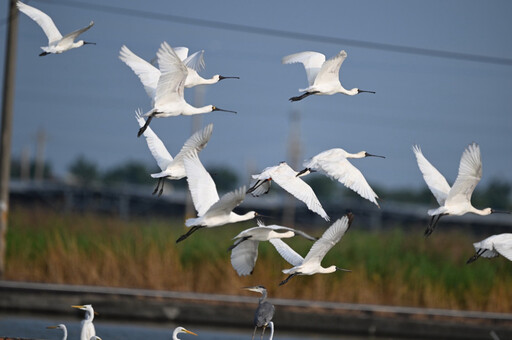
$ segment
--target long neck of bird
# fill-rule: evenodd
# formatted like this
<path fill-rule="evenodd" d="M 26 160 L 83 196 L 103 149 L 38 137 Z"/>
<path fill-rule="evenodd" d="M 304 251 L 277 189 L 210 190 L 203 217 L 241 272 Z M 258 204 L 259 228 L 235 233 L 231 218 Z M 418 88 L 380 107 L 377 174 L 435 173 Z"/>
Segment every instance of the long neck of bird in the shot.
<path fill-rule="evenodd" d="M 346 159 L 347 158 L 365 158 L 366 156 L 366 152 L 362 151 L 354 154 L 350 153 L 347 153 Z"/>
<path fill-rule="evenodd" d="M 240 215 L 237 214 L 232 212 L 230 217 L 232 222 L 231 223 L 244 221 L 252 219 L 255 217 L 255 213 L 252 211 L 248 212 L 246 214 Z"/>
<path fill-rule="evenodd" d="M 264 289 L 261 293 L 262 295 L 259 300 L 259 302 L 260 304 L 264 302 L 266 300 L 267 296 L 267 291 L 265 290 Z"/>
<path fill-rule="evenodd" d="M 491 208 L 480 209 L 474 208 L 476 207 L 471 206 L 471 212 L 478 215 L 485 216 L 491 214 L 492 212 Z"/>
<path fill-rule="evenodd" d="M 331 273 L 332 273 L 336 271 L 336 266 L 332 265 L 334 266 L 326 267 L 328 268 L 320 267 L 320 268 L 318 272 L 321 273 L 326 273 L 324 274 Z"/>
<path fill-rule="evenodd" d="M 209 105 L 201 107 L 195 107 L 187 103 L 187 106 L 185 110 L 183 111 L 183 115 L 192 115 L 205 113 L 212 112 L 212 105 Z"/>
<path fill-rule="evenodd" d="M 63 335 L 62 340 L 67 340 L 67 336 L 68 334 L 67 329 L 65 326 L 61 329 L 63 330 Z"/>

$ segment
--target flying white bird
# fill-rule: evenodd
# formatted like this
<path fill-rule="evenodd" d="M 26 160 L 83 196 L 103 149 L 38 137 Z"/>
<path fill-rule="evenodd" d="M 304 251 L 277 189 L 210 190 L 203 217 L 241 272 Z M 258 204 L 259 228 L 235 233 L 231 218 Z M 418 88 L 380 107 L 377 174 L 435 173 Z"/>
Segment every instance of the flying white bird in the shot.
<path fill-rule="evenodd" d="M 192 115 L 217 111 L 236 113 L 235 111 L 225 110 L 212 105 L 209 105 L 197 108 L 187 103 L 184 97 L 184 86 L 188 73 L 187 68 L 177 55 L 175 51 L 164 41 L 157 53 L 160 75 L 158 78 L 156 88 L 151 85 L 149 80 L 147 83 L 145 79 L 155 79 L 154 73 L 135 72 L 142 81 L 147 93 L 152 98 L 153 109 L 143 115 L 148 117 L 144 126 L 139 129 L 138 134 L 139 138 L 149 125 L 154 116 L 158 118 L 182 115 Z"/>
<path fill-rule="evenodd" d="M 44 56 L 50 54 L 59 54 L 71 49 L 80 47 L 87 44 L 96 44 L 94 43 L 81 40 L 74 42 L 77 37 L 89 29 L 95 24 L 92 20 L 88 26 L 70 33 L 64 36 L 59 32 L 52 19 L 46 14 L 40 10 L 18 1 L 17 6 L 19 10 L 28 16 L 33 20 L 41 27 L 48 39 L 48 46 L 40 47 L 44 51 L 38 56 Z"/>
<path fill-rule="evenodd" d="M 174 159 L 170 154 L 163 143 L 149 126 L 143 134 L 146 139 L 147 144 L 150 151 L 162 171 L 159 173 L 151 174 L 151 177 L 158 178 L 158 182 L 153 194 L 158 193 L 159 197 L 163 192 L 164 184 L 163 179 L 167 178 L 171 180 L 177 180 L 185 177 L 186 175 L 183 160 L 184 155 L 191 150 L 201 151 L 207 144 L 211 136 L 213 128 L 213 124 L 209 124 L 205 128 L 194 133 L 185 143 Z M 136 118 L 140 127 L 145 126 L 145 120 L 141 116 L 141 112 L 139 109 L 136 113 Z"/>
<path fill-rule="evenodd" d="M 189 188 L 195 208 L 198 214 L 198 218 L 191 218 L 186 220 L 185 225 L 191 228 L 188 232 L 177 239 L 177 243 L 185 239 L 197 230 L 206 227 L 210 228 L 220 226 L 225 224 L 238 222 L 252 219 L 259 215 L 255 211 L 250 211 L 243 215 L 239 215 L 231 211 L 237 206 L 242 203 L 245 197 L 245 186 L 234 191 L 228 193 L 219 198 L 215 184 L 212 178 L 199 160 L 197 152 L 193 150 L 184 156 L 183 160 L 186 172 Z"/>
<path fill-rule="evenodd" d="M 318 171 L 333 179 L 338 181 L 357 193 L 362 197 L 379 206 L 376 200 L 378 197 L 367 182 L 362 173 L 347 160 L 349 158 L 356 158 L 375 157 L 386 158 L 383 156 L 374 155 L 363 151 L 353 154 L 346 151 L 340 148 L 334 148 L 320 153 L 304 162 L 303 165 L 305 169 L 299 172 L 296 176 L 301 176 L 306 175 L 312 172 Z"/>
<path fill-rule="evenodd" d="M 173 332 L 173 336 L 172 339 L 175 340 L 181 340 L 178 338 L 178 334 L 183 333 L 189 334 L 197 336 L 197 334 L 182 327 L 176 327 Z"/>
<path fill-rule="evenodd" d="M 413 146 L 413 151 L 416 157 L 419 168 L 422 173 L 426 183 L 441 207 L 428 210 L 428 214 L 432 217 L 428 227 L 425 231 L 425 236 L 429 236 L 433 231 L 441 217 L 447 215 L 463 215 L 469 212 L 470 213 L 481 215 L 488 215 L 492 213 L 511 213 L 509 212 L 499 211 L 489 208 L 482 209 L 482 210 L 474 208 L 471 204 L 471 196 L 475 188 L 482 176 L 482 165 L 479 146 L 475 143 L 471 143 L 463 152 L 460 162 L 458 175 L 451 189 L 444 176 L 423 156 L 419 146 Z"/>
<path fill-rule="evenodd" d="M 62 340 L 67 340 L 67 336 L 68 334 L 66 326 L 63 324 L 58 324 L 60 325 L 52 326 L 48 326 L 45 328 L 50 329 L 62 329 L 63 331 L 63 335 Z"/>
<path fill-rule="evenodd" d="M 494 235 L 487 238 L 479 242 L 473 243 L 476 252 L 466 263 L 470 263 L 475 261 L 480 257 L 489 258 L 493 258 L 501 255 L 508 259 L 508 260 L 512 261 L 512 233 L 504 233 L 502 234 Z"/>
<path fill-rule="evenodd" d="M 151 63 L 141 58 L 135 54 L 124 45 L 121 48 L 119 58 L 132 69 L 141 81 L 149 97 L 154 99 L 157 85 L 161 74 L 160 70 Z M 239 79 L 239 77 L 227 77 L 219 75 L 215 75 L 209 79 L 202 78 L 197 72 L 201 69 L 204 69 L 204 51 L 198 51 L 188 57 L 188 48 L 184 47 L 175 47 L 174 50 L 179 59 L 184 63 L 187 68 L 188 73 L 185 81 L 184 88 L 190 88 L 199 85 L 213 84 L 225 79 Z"/>
<path fill-rule="evenodd" d="M 292 277 L 298 275 L 312 275 L 318 273 L 331 273 L 337 270 L 344 271 L 351 271 L 349 270 L 340 268 L 334 265 L 326 268 L 321 266 L 321 262 L 325 255 L 333 246 L 339 242 L 352 223 L 354 217 L 352 213 L 349 213 L 338 220 L 325 231 L 321 238 L 314 243 L 307 255 L 303 258 L 285 243 L 280 239 L 270 239 L 269 242 L 273 244 L 281 256 L 294 267 L 292 268 L 283 270 L 282 272 L 290 275 L 278 285 L 286 284 Z"/>
<path fill-rule="evenodd" d="M 311 187 L 298 176 L 298 173 L 291 168 L 286 162 L 281 162 L 279 165 L 265 168 L 260 174 L 252 175 L 253 181 L 247 193 L 251 193 L 254 197 L 257 197 L 268 192 L 270 188 L 271 182 L 273 180 L 285 190 L 307 205 L 308 209 L 318 214 L 327 221 L 329 221 L 329 217 L 322 206 Z"/>
<path fill-rule="evenodd" d="M 274 238 L 289 238 L 298 234 L 310 240 L 315 241 L 317 238 L 311 236 L 301 231 L 283 226 L 273 225 L 265 226 L 262 221 L 258 220 L 258 226 L 244 230 L 234 237 L 236 240 L 233 245 L 228 248 L 228 251 L 231 250 L 231 262 L 233 267 L 240 276 L 248 275 L 252 274 L 258 255 L 258 250 L 259 242 L 267 241 Z"/>
<path fill-rule="evenodd" d="M 347 91 L 341 84 L 339 80 L 339 70 L 341 65 L 347 56 L 346 52 L 343 50 L 336 55 L 326 61 L 324 55 L 320 53 L 311 51 L 301 52 L 286 56 L 282 60 L 282 64 L 303 63 L 307 75 L 309 86 L 304 89 L 299 89 L 300 92 L 305 92 L 302 95 L 290 98 L 290 101 L 298 101 L 310 95 L 330 95 L 340 93 L 352 96 L 362 92 L 375 93 L 374 91 L 359 90 L 357 87 Z"/>
<path fill-rule="evenodd" d="M 92 337 L 96 335 L 95 328 L 93 323 L 94 315 L 96 314 L 93 309 L 92 305 L 88 304 L 89 305 L 75 305 L 71 306 L 71 307 L 83 310 L 85 311 L 85 317 L 83 321 L 82 319 L 81 326 L 80 340 L 90 340 L 91 338 Z"/>

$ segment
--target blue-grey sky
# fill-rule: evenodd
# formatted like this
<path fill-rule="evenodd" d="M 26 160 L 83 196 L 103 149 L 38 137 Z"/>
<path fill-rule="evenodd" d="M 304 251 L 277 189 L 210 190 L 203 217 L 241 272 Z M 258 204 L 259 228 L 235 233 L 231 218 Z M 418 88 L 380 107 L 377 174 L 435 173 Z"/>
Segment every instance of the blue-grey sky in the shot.
<path fill-rule="evenodd" d="M 44 129 L 47 134 L 46 159 L 52 163 L 56 173 L 65 174 L 70 164 L 81 153 L 104 169 L 132 159 L 155 165 L 143 139 L 136 138 L 138 127 L 133 116 L 136 109 L 150 110 L 150 102 L 139 80 L 127 66 L 118 59 L 119 49 L 124 44 L 143 59 L 152 59 L 162 40 L 173 46 L 188 46 L 191 52 L 205 49 L 206 69 L 199 73 L 206 77 L 214 75 L 240 76 L 241 80 L 227 80 L 205 87 L 204 103 L 238 111 L 237 115 L 219 112 L 202 115 L 202 124 L 214 123 L 213 135 L 201 158 L 206 166 L 225 164 L 234 168 L 246 179 L 248 169 L 259 170 L 287 159 L 288 122 L 292 110 L 299 111 L 303 160 L 329 148 L 340 147 L 350 152 L 366 151 L 388 157 L 353 161 L 369 181 L 389 188 L 420 187 L 425 186 L 411 150 L 412 144 L 420 144 L 427 158 L 451 181 L 455 178 L 462 150 L 473 141 L 480 143 L 483 160 L 483 183 L 497 176 L 512 182 L 512 66 L 408 54 L 337 44 L 247 33 L 73 7 L 47 1 L 33 0 L 28 3 L 49 14 L 63 34 L 84 26 L 94 19 L 95 24 L 81 39 L 98 43 L 56 55 L 38 57 L 47 40 L 41 29 L 25 15 L 21 15 L 19 25 L 15 112 L 12 150 L 15 157 L 26 147 L 34 155 L 37 130 Z M 331 37 L 512 59 L 511 31 L 512 2 L 506 1 L 303 1 L 166 1 L 87 0 L 87 3 L 114 6 L 144 11 Z M 376 91 L 376 94 L 313 96 L 296 103 L 288 102 L 307 82 L 302 65 L 281 65 L 281 57 L 305 50 L 321 51 L 329 58 L 344 48 L 349 54 L 340 71 L 342 86 Z M 192 117 L 171 117 L 153 120 L 151 126 L 174 155 L 191 133 Z M 0 63 L 4 62 L 6 27 L 4 23 L 0 28 Z M 8 0 L 2 0 L 2 18 L 7 14 Z M 194 89 L 188 89 L 185 96 L 194 103 Z"/>

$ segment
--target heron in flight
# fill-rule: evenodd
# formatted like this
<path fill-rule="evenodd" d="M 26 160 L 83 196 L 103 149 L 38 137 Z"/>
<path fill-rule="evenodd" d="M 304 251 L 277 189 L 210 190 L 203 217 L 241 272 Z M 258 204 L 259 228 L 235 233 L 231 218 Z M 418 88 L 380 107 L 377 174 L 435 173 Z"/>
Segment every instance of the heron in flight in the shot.
<path fill-rule="evenodd" d="M 294 267 L 282 270 L 284 274 L 290 274 L 285 280 L 281 281 L 279 285 L 284 285 L 293 277 L 297 275 L 312 275 L 318 273 L 332 273 L 336 271 L 351 271 L 333 265 L 326 268 L 321 266 L 321 261 L 332 247 L 338 243 L 349 228 L 354 218 L 351 212 L 339 219 L 326 230 L 320 239 L 315 242 L 304 259 L 300 255 L 280 239 L 272 239 L 268 241 L 273 244 L 281 256 Z"/>
<path fill-rule="evenodd" d="M 275 307 L 271 303 L 267 301 L 267 291 L 264 286 L 258 285 L 259 286 L 245 287 L 244 289 L 255 292 L 261 293 L 262 295 L 259 300 L 258 308 L 256 310 L 254 317 L 254 329 L 252 337 L 252 340 L 254 340 L 255 335 L 258 328 L 262 328 L 261 338 L 262 340 L 265 330 L 270 323 L 273 317 L 275 311 Z M 273 323 L 271 327 L 272 331 L 271 338 L 273 337 Z"/>

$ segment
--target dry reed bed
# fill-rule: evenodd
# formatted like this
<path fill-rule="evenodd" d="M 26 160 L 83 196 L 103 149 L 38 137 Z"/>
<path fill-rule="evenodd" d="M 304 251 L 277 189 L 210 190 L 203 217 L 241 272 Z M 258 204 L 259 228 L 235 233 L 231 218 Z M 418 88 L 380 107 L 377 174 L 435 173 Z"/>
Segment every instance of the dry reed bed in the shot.
<path fill-rule="evenodd" d="M 407 234 L 398 229 L 376 233 L 357 230 L 357 218 L 347 235 L 324 259 L 324 265 L 334 264 L 351 269 L 352 273 L 340 273 L 294 278 L 282 288 L 276 284 L 286 276 L 280 270 L 289 267 L 269 244 L 260 244 L 260 254 L 253 276 L 240 278 L 231 267 L 226 249 L 237 232 L 255 224 L 249 223 L 199 231 L 182 243 L 176 245 L 175 240 L 185 229 L 182 221 L 144 220 L 121 221 L 114 218 L 85 215 L 61 215 L 50 212 L 27 210 L 18 210 L 11 213 L 9 222 L 6 278 L 12 280 L 142 288 L 229 294 L 245 294 L 240 288 L 248 285 L 263 284 L 268 288 L 271 297 L 309 299 L 344 302 L 477 310 L 499 312 L 512 312 L 512 263 L 502 258 L 491 260 L 481 259 L 469 266 L 464 263 L 473 253 L 472 243 L 476 239 L 460 232 L 449 232 L 441 228 L 426 240 L 422 235 L 422 230 Z M 305 254 L 311 245 L 309 241 L 296 238 L 288 241 L 300 254 Z"/>

